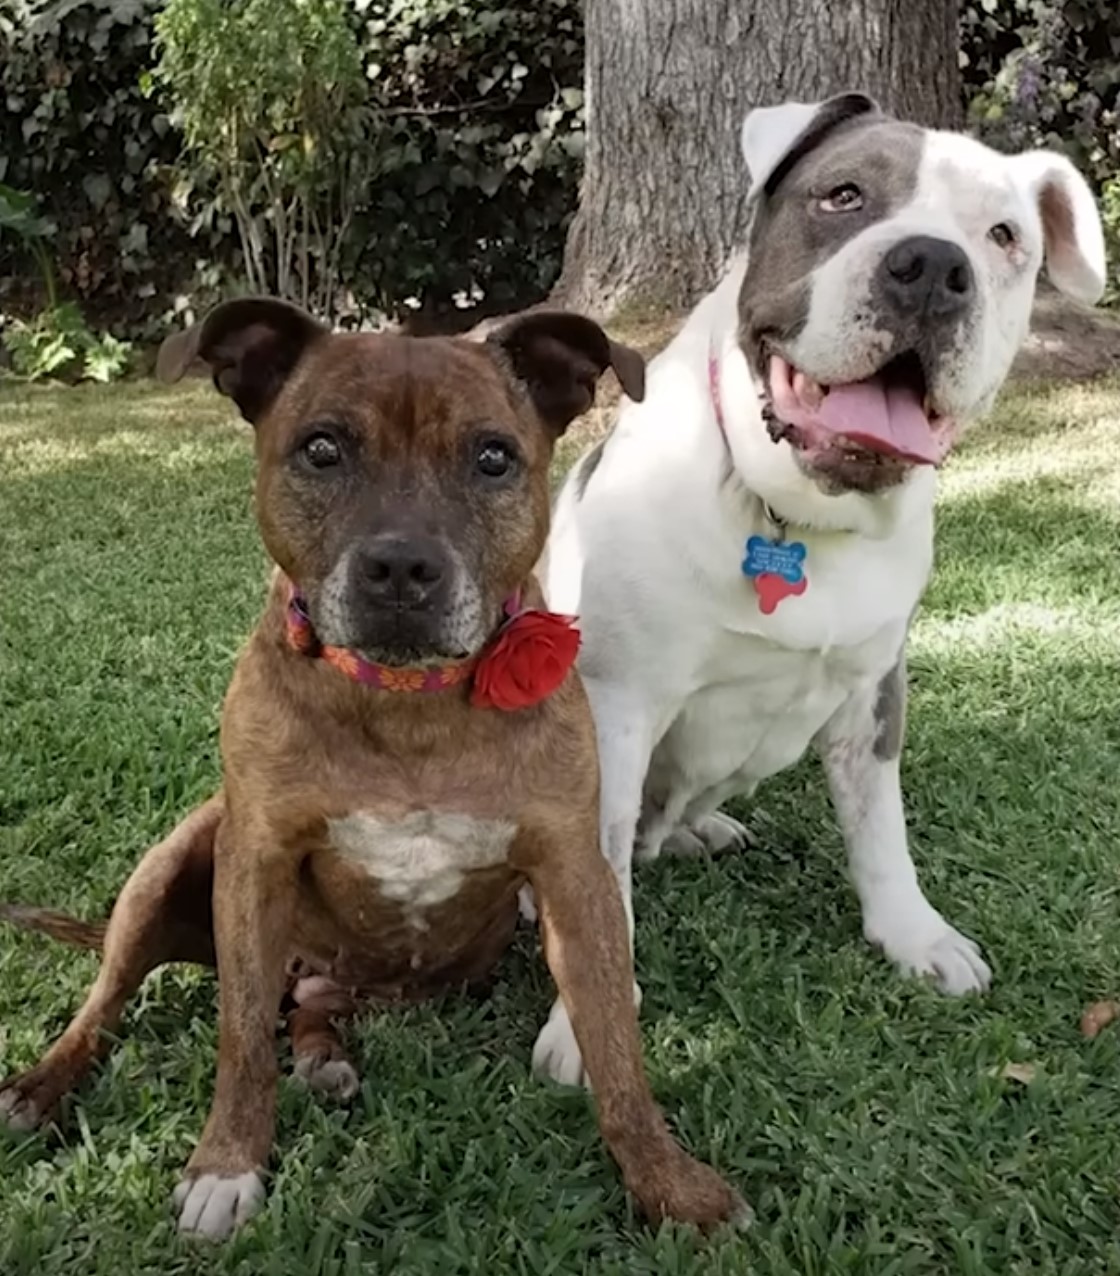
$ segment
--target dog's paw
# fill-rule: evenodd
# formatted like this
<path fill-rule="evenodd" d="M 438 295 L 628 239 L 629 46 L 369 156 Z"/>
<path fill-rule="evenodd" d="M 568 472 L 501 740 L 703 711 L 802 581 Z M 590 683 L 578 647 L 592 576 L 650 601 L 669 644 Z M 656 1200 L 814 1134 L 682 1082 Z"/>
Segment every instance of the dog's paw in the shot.
<path fill-rule="evenodd" d="M 31 1132 L 39 1128 L 47 1118 L 50 1106 L 41 1094 L 29 1073 L 0 1086 L 0 1124 L 15 1132 L 24 1133 Z"/>
<path fill-rule="evenodd" d="M 714 855 L 732 851 L 742 851 L 757 845 L 757 841 L 744 824 L 720 810 L 677 827 L 665 839 L 661 847 L 662 853 L 678 856 Z"/>
<path fill-rule="evenodd" d="M 536 907 L 534 894 L 531 886 L 525 885 L 518 891 L 518 904 L 521 917 L 530 924 L 536 924 L 538 920 L 538 912 Z"/>
<path fill-rule="evenodd" d="M 707 1233 L 727 1226 L 741 1231 L 750 1228 L 755 1220 L 754 1211 L 738 1192 L 711 1167 L 686 1154 L 679 1146 L 671 1145 L 645 1160 L 640 1177 L 627 1181 L 647 1217 L 657 1225 L 666 1219 L 692 1225 Z"/>
<path fill-rule="evenodd" d="M 976 943 L 956 930 L 931 908 L 929 916 L 908 921 L 905 911 L 885 925 L 867 927 L 867 938 L 877 944 L 902 973 L 931 979 L 942 992 L 954 996 L 986 991 L 991 983 L 991 971 Z"/>
<path fill-rule="evenodd" d="M 343 1056 L 333 1057 L 317 1054 L 300 1055 L 295 1059 L 294 1075 L 313 1090 L 343 1102 L 349 1101 L 357 1094 L 360 1087 L 360 1078 L 352 1062 Z"/>
<path fill-rule="evenodd" d="M 181 1233 L 214 1241 L 223 1240 L 256 1213 L 264 1199 L 265 1191 L 260 1175 L 251 1171 L 236 1175 L 204 1174 L 184 1179 L 174 1191 L 173 1202 L 178 1214 L 178 1228 Z"/>
<path fill-rule="evenodd" d="M 537 1077 L 551 1080 L 563 1085 L 590 1087 L 584 1068 L 582 1057 L 569 1017 L 562 1003 L 558 1000 L 554 1005 L 547 1021 L 539 1034 L 532 1053 L 532 1070 Z"/>

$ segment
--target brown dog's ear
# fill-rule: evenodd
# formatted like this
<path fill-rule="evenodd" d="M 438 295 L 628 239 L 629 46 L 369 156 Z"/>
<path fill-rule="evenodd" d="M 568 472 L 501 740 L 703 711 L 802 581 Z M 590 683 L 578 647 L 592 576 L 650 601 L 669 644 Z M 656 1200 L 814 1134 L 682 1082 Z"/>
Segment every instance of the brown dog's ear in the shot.
<path fill-rule="evenodd" d="M 255 424 L 267 409 L 309 345 L 328 331 L 303 310 L 291 304 L 268 297 L 248 297 L 221 303 L 188 330 L 167 337 L 159 349 L 156 366 L 157 377 L 164 382 L 178 381 L 197 357 L 209 366 L 216 389 L 234 400 L 245 418 Z"/>
<path fill-rule="evenodd" d="M 640 403 L 645 393 L 645 360 L 639 352 L 611 340 L 597 324 L 583 316 L 562 312 L 536 312 L 506 324 L 486 338 L 487 343 L 502 350 L 516 378 L 524 384 L 542 421 L 559 436 L 571 421 L 592 407 L 597 383 L 608 367 L 614 370 L 625 394 Z"/>

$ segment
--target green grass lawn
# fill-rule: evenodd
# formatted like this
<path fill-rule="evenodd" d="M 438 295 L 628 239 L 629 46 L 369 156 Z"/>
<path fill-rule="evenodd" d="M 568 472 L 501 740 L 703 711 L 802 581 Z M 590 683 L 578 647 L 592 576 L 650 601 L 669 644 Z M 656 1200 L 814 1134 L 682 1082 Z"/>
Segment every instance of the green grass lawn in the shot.
<path fill-rule="evenodd" d="M 682 1139 L 737 1182 L 759 1210 L 754 1231 L 705 1244 L 679 1228 L 654 1233 L 637 1218 L 598 1137 L 587 1097 L 531 1080 L 529 1052 L 553 994 L 529 932 L 501 966 L 492 998 L 368 1016 L 353 1034 L 365 1084 L 349 1110 L 333 1109 L 284 1080 L 267 1208 L 224 1250 L 178 1241 L 167 1201 L 208 1111 L 216 1051 L 216 987 L 210 974 L 179 968 L 154 975 L 128 1014 L 120 1043 L 45 1137 L 0 1139 L 0 1272 L 120 1276 L 209 1272 L 318 1276 L 363 1272 L 430 1273 L 888 1274 L 1120 1273 L 1120 1022 L 1087 1042 L 1077 1027 L 1084 1006 L 1120 988 L 1120 385 L 1010 392 L 995 420 L 968 440 L 943 477 L 937 574 L 913 636 L 906 786 L 914 852 L 931 898 L 984 946 L 996 972 L 991 996 L 956 1003 L 898 977 L 863 942 L 821 776 L 810 763 L 770 784 L 752 817 L 764 848 L 738 859 L 658 863 L 639 872 L 637 906 L 644 1037 L 653 1085 Z M 217 783 L 216 718 L 232 662 L 263 601 L 266 567 L 251 518 L 251 440 L 209 388 L 197 383 L 171 392 L 153 387 L 0 392 L 0 896 L 102 915 L 142 850 Z M 30 1065 L 78 1006 L 95 961 L 37 937 L 0 933 L 0 1073 Z M 999 1075 L 1008 1062 L 1034 1068 L 1028 1084 Z"/>

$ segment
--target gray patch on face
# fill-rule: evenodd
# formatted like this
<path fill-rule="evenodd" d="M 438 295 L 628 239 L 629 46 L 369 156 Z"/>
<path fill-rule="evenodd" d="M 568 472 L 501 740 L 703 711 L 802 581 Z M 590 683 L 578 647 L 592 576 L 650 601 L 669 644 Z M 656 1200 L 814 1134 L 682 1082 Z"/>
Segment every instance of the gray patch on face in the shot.
<path fill-rule="evenodd" d="M 461 556 L 452 549 L 451 556 L 454 569 L 454 586 L 446 615 L 441 626 L 439 645 L 446 651 L 473 654 L 481 648 L 489 637 L 493 627 L 493 620 L 487 615 L 482 592 L 477 581 L 472 578 Z"/>
<path fill-rule="evenodd" d="M 339 558 L 317 592 L 317 598 L 310 600 L 314 608 L 313 620 L 320 640 L 329 645 L 347 646 L 351 635 L 349 584 L 353 548 L 349 547 Z"/>
<path fill-rule="evenodd" d="M 580 460 L 576 469 L 575 480 L 577 500 L 582 500 L 589 484 L 602 458 L 607 440 L 603 439 L 593 446 Z"/>
<path fill-rule="evenodd" d="M 892 760 L 900 756 L 904 734 L 907 681 L 905 656 L 902 652 L 895 665 L 881 680 L 878 687 L 874 709 L 875 731 L 873 750 L 875 757 L 881 761 Z"/>
<path fill-rule="evenodd" d="M 345 551 L 320 587 L 309 599 L 313 625 L 319 641 L 327 645 L 352 648 L 368 659 L 391 666 L 404 663 L 422 666 L 476 654 L 490 637 L 500 620 L 498 607 L 488 608 L 484 593 L 470 572 L 462 555 L 452 547 L 448 549 L 451 583 L 450 594 L 437 626 L 425 637 L 424 648 L 416 651 L 372 646 L 363 638 L 363 610 L 355 598 L 352 566 L 354 550 L 352 546 Z"/>
<path fill-rule="evenodd" d="M 922 128 L 892 120 L 855 118 L 826 134 L 814 149 L 798 159 L 772 192 L 761 197 L 752 224 L 747 270 L 739 297 L 740 341 L 751 364 L 758 369 L 761 344 L 769 339 L 779 343 L 793 341 L 807 322 L 813 272 L 863 230 L 896 214 L 915 194 L 924 141 Z M 864 205 L 851 212 L 824 212 L 819 204 L 831 191 L 848 183 L 858 186 Z"/>

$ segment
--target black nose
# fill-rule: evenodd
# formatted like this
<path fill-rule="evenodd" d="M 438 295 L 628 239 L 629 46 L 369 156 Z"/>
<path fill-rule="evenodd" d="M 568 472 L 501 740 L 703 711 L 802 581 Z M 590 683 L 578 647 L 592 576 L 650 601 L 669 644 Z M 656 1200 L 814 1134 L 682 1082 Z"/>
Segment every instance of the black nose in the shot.
<path fill-rule="evenodd" d="M 445 556 L 438 542 L 431 538 L 382 535 L 371 541 L 356 553 L 355 567 L 361 578 L 362 592 L 373 602 L 386 606 L 419 607 L 431 601 L 444 579 L 446 565 Z"/>
<path fill-rule="evenodd" d="M 967 308 L 973 298 L 975 282 L 971 264 L 963 249 L 949 241 L 927 236 L 914 236 L 897 242 L 886 254 L 880 266 L 880 274 L 884 292 L 893 305 L 907 314 L 923 314 L 930 317 L 948 319 L 957 317 Z"/>

